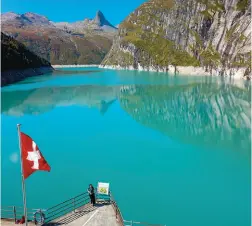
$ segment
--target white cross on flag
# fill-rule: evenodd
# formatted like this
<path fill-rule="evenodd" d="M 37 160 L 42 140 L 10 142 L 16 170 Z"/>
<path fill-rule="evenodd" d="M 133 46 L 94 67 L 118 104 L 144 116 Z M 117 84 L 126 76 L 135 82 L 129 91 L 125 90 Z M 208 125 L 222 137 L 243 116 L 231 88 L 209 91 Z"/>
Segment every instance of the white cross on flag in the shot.
<path fill-rule="evenodd" d="M 21 132 L 20 131 L 21 143 L 22 157 L 23 169 L 24 179 L 25 179 L 31 175 L 34 172 L 38 170 L 49 171 L 50 173 L 50 167 L 42 155 L 38 147 L 34 141 L 33 142 L 32 138 L 25 134 Z"/>

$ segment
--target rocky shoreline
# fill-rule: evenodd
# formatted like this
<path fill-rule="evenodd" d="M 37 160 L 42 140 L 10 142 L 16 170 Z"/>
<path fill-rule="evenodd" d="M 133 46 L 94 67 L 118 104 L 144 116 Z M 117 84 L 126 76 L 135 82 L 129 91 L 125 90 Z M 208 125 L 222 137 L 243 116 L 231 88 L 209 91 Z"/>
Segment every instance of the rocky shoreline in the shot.
<path fill-rule="evenodd" d="M 20 70 L 10 70 L 1 72 L 1 87 L 4 86 L 18 82 L 28 77 L 31 77 L 40 75 L 53 72 L 54 71 L 53 67 L 49 66 L 45 66 L 47 67 L 31 68 Z"/>
<path fill-rule="evenodd" d="M 118 30 L 118 34 L 114 39 L 113 44 L 111 49 L 102 62 L 107 68 L 120 69 L 120 66 L 126 69 L 136 69 L 142 71 L 168 72 L 170 74 L 193 75 L 207 75 L 227 77 L 238 79 L 251 79 L 251 12 L 251 1 L 241 1 L 237 0 L 231 1 L 204 1 L 182 0 L 166 1 L 152 0 L 144 3 L 129 15 L 120 25 Z M 167 65 L 179 65 L 174 67 Z"/>
<path fill-rule="evenodd" d="M 139 64 L 138 63 L 138 68 L 134 68 L 133 66 L 123 67 L 119 65 L 101 65 L 94 64 L 90 65 L 52 65 L 52 67 L 56 69 L 59 68 L 79 68 L 96 67 L 105 69 L 120 70 L 129 70 L 144 71 L 155 72 L 170 73 L 171 75 L 175 74 L 175 68 L 174 66 L 162 67 L 156 67 L 152 66 L 148 67 L 144 67 Z M 187 66 L 177 66 L 176 69 L 176 73 L 177 75 L 196 76 L 221 76 L 222 70 L 223 69 L 219 68 L 216 70 L 213 69 L 212 72 L 206 72 L 205 68 L 201 67 Z M 246 80 L 250 80 L 251 76 L 252 75 L 246 76 L 244 76 L 246 70 L 247 69 L 243 67 L 241 68 L 236 68 L 228 69 L 224 70 L 223 75 L 222 77 L 231 78 L 237 80 L 238 79 Z"/>
<path fill-rule="evenodd" d="M 52 67 L 56 69 L 57 68 L 78 68 L 93 67 L 98 67 L 100 66 L 96 64 L 93 64 L 89 65 L 52 65 Z"/>
<path fill-rule="evenodd" d="M 158 67 L 158 68 L 153 66 L 147 67 L 142 67 L 139 63 L 137 69 L 132 66 L 124 67 L 119 66 L 121 65 L 100 65 L 99 68 L 109 69 L 118 70 L 135 70 L 142 71 L 170 73 L 171 74 L 175 74 L 175 68 L 174 66 L 162 67 Z M 212 70 L 212 74 L 211 72 L 206 72 L 205 68 L 201 67 L 185 66 L 177 66 L 176 69 L 176 74 L 180 75 L 184 75 L 191 76 L 189 75 L 196 76 L 220 76 L 220 75 L 222 71 L 220 68 L 216 70 Z M 247 76 L 244 76 L 246 69 L 247 68 L 240 68 L 238 69 L 228 69 L 224 71 L 223 76 L 224 77 L 229 77 L 235 79 L 241 79 L 246 80 L 251 78 L 251 75 Z"/>

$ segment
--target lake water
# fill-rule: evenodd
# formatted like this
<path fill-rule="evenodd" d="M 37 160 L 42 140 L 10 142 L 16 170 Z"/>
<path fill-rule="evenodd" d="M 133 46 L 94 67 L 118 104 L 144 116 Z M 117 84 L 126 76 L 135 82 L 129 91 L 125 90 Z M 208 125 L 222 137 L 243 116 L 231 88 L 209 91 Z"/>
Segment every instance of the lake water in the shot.
<path fill-rule="evenodd" d="M 33 138 L 51 167 L 51 172 L 36 172 L 26 180 L 27 198 L 28 208 L 47 208 L 85 191 L 89 183 L 109 182 L 113 193 L 126 220 L 132 220 L 164 224 L 172 226 L 250 226 L 250 184 L 251 106 L 250 83 L 241 88 L 225 83 L 218 78 L 181 76 L 170 76 L 161 73 L 147 72 L 102 70 L 97 68 L 81 69 L 64 69 L 66 73 L 58 73 L 26 79 L 25 81 L 1 89 L 2 101 L 2 205 L 22 205 L 22 198 L 18 142 L 16 124 L 22 123 L 21 130 Z"/>

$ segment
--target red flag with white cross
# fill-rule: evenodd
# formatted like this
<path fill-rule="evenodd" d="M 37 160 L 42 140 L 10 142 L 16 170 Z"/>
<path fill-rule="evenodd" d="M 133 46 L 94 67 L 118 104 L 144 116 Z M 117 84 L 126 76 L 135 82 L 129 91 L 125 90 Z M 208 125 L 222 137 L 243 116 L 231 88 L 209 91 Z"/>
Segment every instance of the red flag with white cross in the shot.
<path fill-rule="evenodd" d="M 51 169 L 49 165 L 43 156 L 39 149 L 37 145 L 32 139 L 32 138 L 22 132 L 20 132 L 20 142 L 22 154 L 22 161 L 23 169 L 24 179 L 28 178 L 31 174 L 38 170 L 46 171 L 50 172 L 50 168 Z"/>

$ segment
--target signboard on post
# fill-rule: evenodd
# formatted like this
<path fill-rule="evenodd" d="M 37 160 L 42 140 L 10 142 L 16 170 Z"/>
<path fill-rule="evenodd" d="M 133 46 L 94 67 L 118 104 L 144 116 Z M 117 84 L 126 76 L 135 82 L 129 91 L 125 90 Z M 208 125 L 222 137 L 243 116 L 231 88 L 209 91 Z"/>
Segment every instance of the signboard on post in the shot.
<path fill-rule="evenodd" d="M 97 190 L 98 194 L 109 195 L 109 183 L 104 183 L 98 182 L 98 186 Z"/>

